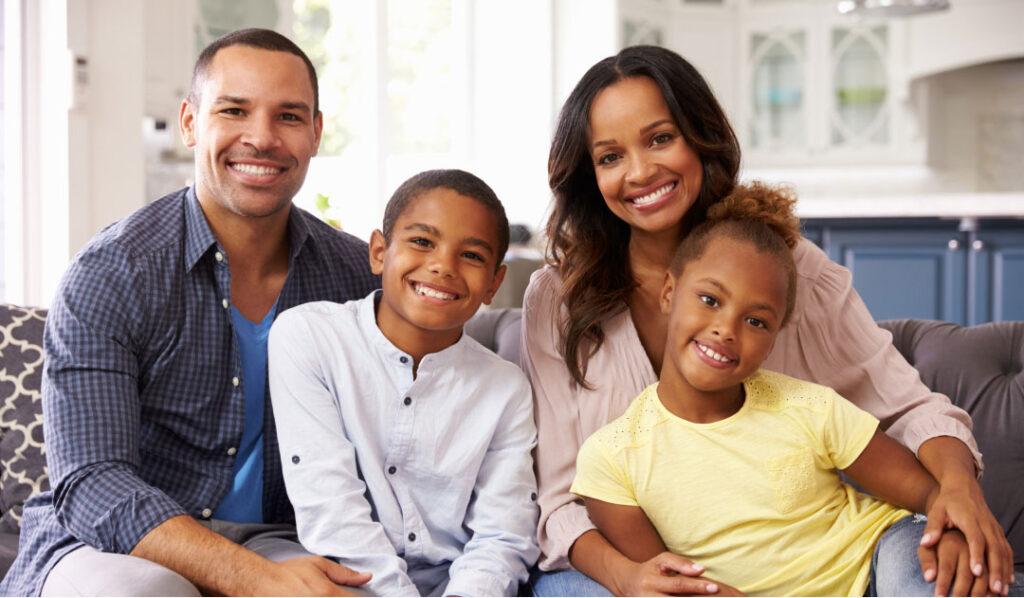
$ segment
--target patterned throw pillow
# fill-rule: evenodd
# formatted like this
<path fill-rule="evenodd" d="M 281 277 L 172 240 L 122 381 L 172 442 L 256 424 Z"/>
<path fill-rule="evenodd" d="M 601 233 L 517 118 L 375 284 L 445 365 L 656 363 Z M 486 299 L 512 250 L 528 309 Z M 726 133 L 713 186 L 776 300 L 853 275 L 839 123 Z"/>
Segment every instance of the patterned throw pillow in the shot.
<path fill-rule="evenodd" d="M 40 389 L 43 361 L 42 339 L 46 310 L 20 307 L 0 304 L 0 514 L 0 531 L 17 533 L 20 528 L 23 505 L 30 496 L 49 489 L 48 473 L 44 452 Z"/>

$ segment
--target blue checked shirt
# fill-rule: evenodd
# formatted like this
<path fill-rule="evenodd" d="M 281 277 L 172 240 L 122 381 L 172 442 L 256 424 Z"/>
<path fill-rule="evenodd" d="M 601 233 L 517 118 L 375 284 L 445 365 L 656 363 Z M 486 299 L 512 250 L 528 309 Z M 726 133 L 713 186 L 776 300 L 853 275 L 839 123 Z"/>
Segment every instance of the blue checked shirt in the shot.
<path fill-rule="evenodd" d="M 166 519 L 184 514 L 207 520 L 232 484 L 232 465 L 243 433 L 245 383 L 266 384 L 266 380 L 243 381 L 237 340 L 232 327 L 228 260 L 213 234 L 190 187 L 161 198 L 99 233 L 75 258 L 64 277 L 47 318 L 44 342 L 46 357 L 42 388 L 45 441 L 52 491 L 38 495 L 25 506 L 18 558 L 0 588 L 5 595 L 37 595 L 52 565 L 67 552 L 85 543 L 105 552 L 129 553 L 141 538 Z M 330 228 L 303 210 L 292 207 L 289 220 L 289 273 L 278 300 L 277 313 L 312 300 L 344 301 L 361 298 L 379 286 L 379 279 L 369 271 L 366 243 Z M 271 402 L 265 401 L 263 517 L 267 523 L 293 522 L 294 516 L 284 488 Z"/>

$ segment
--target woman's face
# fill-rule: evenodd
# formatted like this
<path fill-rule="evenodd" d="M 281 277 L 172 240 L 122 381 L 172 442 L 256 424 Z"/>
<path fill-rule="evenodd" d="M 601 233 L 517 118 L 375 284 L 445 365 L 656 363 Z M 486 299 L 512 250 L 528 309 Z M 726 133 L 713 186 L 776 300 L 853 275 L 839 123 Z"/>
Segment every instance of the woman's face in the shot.
<path fill-rule="evenodd" d="M 591 107 L 589 148 L 595 171 L 597 183 L 606 204 L 615 215 L 629 225 L 635 234 L 642 232 L 652 234 L 677 231 L 686 212 L 694 205 L 702 184 L 703 169 L 699 157 L 687 144 L 673 118 L 657 84 L 650 77 L 638 76 L 624 79 L 605 88 L 597 94 Z"/>

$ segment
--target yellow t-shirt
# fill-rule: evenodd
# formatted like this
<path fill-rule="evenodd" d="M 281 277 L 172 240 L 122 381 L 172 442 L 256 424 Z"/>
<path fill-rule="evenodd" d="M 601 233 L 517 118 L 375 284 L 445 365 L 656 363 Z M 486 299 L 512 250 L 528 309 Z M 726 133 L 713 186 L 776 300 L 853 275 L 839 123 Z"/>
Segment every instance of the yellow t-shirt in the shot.
<path fill-rule="evenodd" d="M 706 575 L 753 595 L 819 595 L 862 596 L 867 586 L 874 546 L 887 528 L 910 512 L 860 493 L 840 481 L 836 469 L 846 468 L 862 453 L 877 427 L 877 420 L 828 388 L 762 369 L 745 381 L 746 399 L 740 410 L 729 418 L 708 424 L 695 424 L 671 414 L 659 400 L 656 383 L 644 390 L 623 415 L 593 434 L 580 449 L 572 492 L 615 504 L 642 507 L 670 551 L 689 558 L 707 568 Z"/>

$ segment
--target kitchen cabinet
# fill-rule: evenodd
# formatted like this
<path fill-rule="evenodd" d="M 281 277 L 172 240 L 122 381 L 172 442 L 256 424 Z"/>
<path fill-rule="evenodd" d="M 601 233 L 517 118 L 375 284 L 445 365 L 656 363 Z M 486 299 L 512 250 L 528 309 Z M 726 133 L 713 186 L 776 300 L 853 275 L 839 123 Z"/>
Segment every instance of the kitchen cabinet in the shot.
<path fill-rule="evenodd" d="M 806 237 L 819 245 L 834 261 L 852 270 L 854 286 L 876 319 L 904 318 L 909 317 L 943 320 L 968 325 L 1001 320 L 1024 320 L 1024 220 L 962 220 L 889 218 L 885 219 L 833 219 L 805 221 Z"/>

